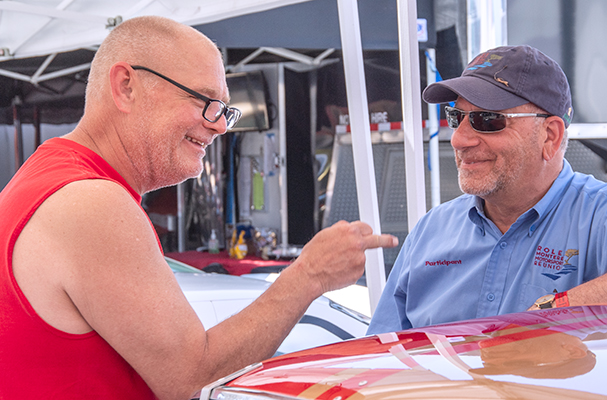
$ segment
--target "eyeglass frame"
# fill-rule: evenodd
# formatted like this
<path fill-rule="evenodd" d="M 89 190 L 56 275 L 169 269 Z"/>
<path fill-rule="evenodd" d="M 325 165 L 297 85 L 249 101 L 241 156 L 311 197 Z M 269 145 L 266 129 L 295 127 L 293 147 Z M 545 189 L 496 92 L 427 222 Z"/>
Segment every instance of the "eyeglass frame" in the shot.
<path fill-rule="evenodd" d="M 503 131 L 506 127 L 496 130 L 489 130 L 485 131 L 476 129 L 473 125 L 470 116 L 471 113 L 486 113 L 500 116 L 500 115 L 506 118 L 533 117 L 537 117 L 546 118 L 554 116 L 550 114 L 538 113 L 504 113 L 495 111 L 481 110 L 466 111 L 453 107 L 445 106 L 445 113 L 447 121 L 449 127 L 453 129 L 457 129 L 461 125 L 461 121 L 457 122 L 457 126 L 452 126 L 451 122 L 452 120 L 449 114 L 452 111 L 456 111 L 460 113 L 460 115 L 467 116 L 469 121 L 470 125 L 474 131 L 481 133 L 488 134 L 495 133 Z M 454 119 L 457 121 L 457 118 Z"/>
<path fill-rule="evenodd" d="M 238 122 L 242 114 L 238 108 L 228 106 L 222 101 L 218 99 L 212 99 L 197 92 L 156 71 L 146 67 L 138 65 L 131 65 L 132 70 L 143 70 L 151 73 L 163 79 L 189 94 L 206 103 L 202 113 L 203 118 L 207 121 L 213 123 L 217 122 L 222 116 L 226 116 L 226 125 L 228 130 L 234 127 Z M 223 110 L 214 120 L 208 118 L 206 115 L 207 110 L 212 102 L 216 102 L 220 103 Z M 233 121 L 234 121 L 230 126 L 230 120 L 228 117 L 228 112 L 232 112 L 234 116 Z"/>

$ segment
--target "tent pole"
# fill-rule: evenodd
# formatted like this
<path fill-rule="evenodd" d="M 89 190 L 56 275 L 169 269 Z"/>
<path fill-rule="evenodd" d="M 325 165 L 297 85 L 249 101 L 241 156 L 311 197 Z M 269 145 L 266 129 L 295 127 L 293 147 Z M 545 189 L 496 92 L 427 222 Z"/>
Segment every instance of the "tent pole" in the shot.
<path fill-rule="evenodd" d="M 280 207 L 281 237 L 281 247 L 283 254 L 286 254 L 288 246 L 288 203 L 287 180 L 287 149 L 286 142 L 287 138 L 286 127 L 286 105 L 285 72 L 285 67 L 283 63 L 278 63 L 278 100 L 279 142 L 279 158 L 280 166 L 279 177 L 280 199 L 281 203 Z"/>
<path fill-rule="evenodd" d="M 185 215 L 186 211 L 185 196 L 185 182 L 182 182 L 177 185 L 177 236 L 178 252 L 185 252 L 186 248 L 186 228 Z"/>
<path fill-rule="evenodd" d="M 309 72 L 310 86 L 309 92 L 310 104 L 310 141 L 312 162 L 314 181 L 314 210 L 313 214 L 314 222 L 314 234 L 320 229 L 319 213 L 319 183 L 317 178 L 319 173 L 316 158 L 316 143 L 317 121 L 318 120 L 317 111 L 318 74 L 317 69 L 314 69 Z"/>
<path fill-rule="evenodd" d="M 429 148 L 429 163 L 431 178 L 431 207 L 439 206 L 441 202 L 440 185 L 440 166 L 439 143 L 439 118 L 438 105 L 432 104 L 428 104 L 428 112 Z M 428 48 L 426 56 L 426 66 L 427 86 L 435 82 L 437 71 L 435 65 L 435 49 Z"/>
<path fill-rule="evenodd" d="M 398 0 L 397 5 L 401 76 L 404 142 L 407 207 L 408 231 L 410 232 L 419 220 L 426 212 L 425 195 L 423 134 L 421 116 L 421 97 L 418 42 L 417 41 L 417 6 L 416 1 Z"/>
<path fill-rule="evenodd" d="M 348 108 L 352 139 L 352 144 L 360 219 L 371 226 L 374 233 L 379 234 L 381 231 L 373 157 L 370 129 L 368 103 L 366 89 L 358 8 L 357 0 L 337 0 L 339 21 L 343 56 Z M 366 250 L 366 278 L 369 295 L 371 313 L 374 312 L 385 284 L 385 274 L 383 249 Z"/>
<path fill-rule="evenodd" d="M 14 144 L 15 166 L 15 174 L 19 168 L 20 168 L 24 161 L 23 140 L 23 136 L 21 118 L 21 100 L 17 95 L 13 100 L 13 114 L 14 136 Z"/>
<path fill-rule="evenodd" d="M 41 129 L 40 110 L 38 105 L 35 105 L 33 110 L 34 128 L 35 132 L 34 141 L 34 150 L 38 148 L 40 146 L 41 142 Z"/>

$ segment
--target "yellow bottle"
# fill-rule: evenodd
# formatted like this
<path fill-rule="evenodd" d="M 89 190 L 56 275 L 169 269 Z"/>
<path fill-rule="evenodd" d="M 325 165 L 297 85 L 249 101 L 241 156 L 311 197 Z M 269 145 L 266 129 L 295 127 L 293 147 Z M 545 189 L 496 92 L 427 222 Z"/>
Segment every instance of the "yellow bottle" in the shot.
<path fill-rule="evenodd" d="M 238 259 L 242 259 L 246 256 L 248 251 L 248 247 L 245 241 L 244 240 L 245 231 L 241 231 L 236 247 L 236 258 Z"/>
<path fill-rule="evenodd" d="M 232 235 L 230 243 L 229 252 L 230 258 L 236 258 L 235 252 L 236 242 L 236 230 L 232 230 Z"/>
<path fill-rule="evenodd" d="M 232 240 L 232 246 L 230 249 L 230 257 L 238 259 L 243 259 L 247 254 L 248 248 L 246 242 L 244 241 L 244 237 L 245 231 L 241 231 L 237 242 L 235 243 L 236 232 L 234 230 Z"/>

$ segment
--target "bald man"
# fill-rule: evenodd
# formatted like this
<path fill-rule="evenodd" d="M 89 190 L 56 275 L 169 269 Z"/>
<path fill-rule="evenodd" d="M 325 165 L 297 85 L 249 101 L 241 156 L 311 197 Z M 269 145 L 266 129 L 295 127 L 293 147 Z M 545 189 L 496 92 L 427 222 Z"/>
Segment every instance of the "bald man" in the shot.
<path fill-rule="evenodd" d="M 207 331 L 186 300 L 164 258 L 152 225 L 140 205 L 142 194 L 199 175 L 206 148 L 238 120 L 240 112 L 230 106 L 221 54 L 210 40 L 192 28 L 158 17 L 142 17 L 129 20 L 114 29 L 100 47 L 91 66 L 84 116 L 75 129 L 64 137 L 48 140 L 30 158 L 0 194 L 0 299 L 3 308 L 0 314 L 0 398 L 188 399 L 207 383 L 247 365 L 271 356 L 311 303 L 324 292 L 352 284 L 363 274 L 366 248 L 397 246 L 396 238 L 388 235 L 374 235 L 367 224 L 341 222 L 318 233 L 304 248 L 300 256 L 260 298 L 242 312 Z"/>

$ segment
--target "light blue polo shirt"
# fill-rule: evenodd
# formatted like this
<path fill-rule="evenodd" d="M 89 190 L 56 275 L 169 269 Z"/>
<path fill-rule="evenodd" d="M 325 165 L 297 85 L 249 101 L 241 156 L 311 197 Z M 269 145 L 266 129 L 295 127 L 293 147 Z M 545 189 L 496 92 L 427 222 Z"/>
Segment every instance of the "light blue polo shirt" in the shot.
<path fill-rule="evenodd" d="M 473 195 L 463 195 L 430 210 L 418 223 L 405 240 L 368 329 L 371 334 L 527 310 L 540 297 L 546 294 L 564 291 L 604 274 L 607 268 L 607 184 L 585 174 L 575 173 L 565 159 L 563 169 L 545 196 L 532 208 L 519 217 L 506 233 L 502 234 L 493 222 L 486 218 L 483 212 L 483 200 Z"/>

